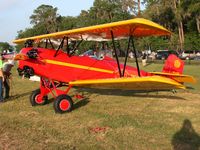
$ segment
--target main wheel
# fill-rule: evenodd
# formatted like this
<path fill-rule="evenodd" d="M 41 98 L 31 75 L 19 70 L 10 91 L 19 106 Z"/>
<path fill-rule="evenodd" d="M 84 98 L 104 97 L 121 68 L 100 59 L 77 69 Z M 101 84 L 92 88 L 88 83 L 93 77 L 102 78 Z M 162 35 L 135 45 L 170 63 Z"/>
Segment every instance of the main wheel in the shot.
<path fill-rule="evenodd" d="M 46 103 L 48 99 L 48 98 L 49 97 L 45 96 L 42 98 L 39 97 L 40 93 L 40 89 L 36 89 L 38 90 L 33 91 L 31 95 L 30 96 L 30 102 L 32 106 L 41 105 L 47 104 Z"/>
<path fill-rule="evenodd" d="M 63 94 L 64 95 L 60 95 L 55 99 L 54 104 L 54 109 L 56 113 L 61 113 L 70 112 L 73 108 L 73 102 L 70 96 Z"/>

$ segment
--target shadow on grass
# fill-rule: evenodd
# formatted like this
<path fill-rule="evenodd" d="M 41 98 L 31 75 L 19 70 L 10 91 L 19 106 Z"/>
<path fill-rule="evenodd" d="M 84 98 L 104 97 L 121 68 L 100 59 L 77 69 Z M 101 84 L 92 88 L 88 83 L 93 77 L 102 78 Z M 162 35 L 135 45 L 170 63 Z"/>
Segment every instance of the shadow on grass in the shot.
<path fill-rule="evenodd" d="M 85 88 L 83 89 L 78 89 L 79 93 L 86 93 L 88 94 L 84 94 L 85 99 L 79 101 L 74 104 L 78 106 L 73 106 L 76 107 L 83 106 L 87 104 L 89 102 L 89 98 L 93 93 L 97 93 L 98 95 L 96 96 L 103 95 L 108 95 L 125 96 L 131 96 L 141 98 L 164 98 L 170 100 L 185 100 L 184 98 L 176 96 L 177 95 L 171 95 L 164 93 L 158 93 L 163 91 L 144 91 L 137 91 L 123 90 L 99 89 L 95 89 Z M 4 100 L 6 101 L 10 101 L 18 99 L 31 94 L 32 91 L 28 91 L 30 92 L 21 93 L 23 94 L 18 94 L 11 96 L 7 99 Z M 54 101 L 54 98 L 52 98 L 48 100 L 46 104 L 48 105 Z M 169 91 L 167 92 L 171 92 L 173 91 Z"/>
<path fill-rule="evenodd" d="M 85 95 L 93 95 L 91 94 L 96 93 L 100 95 L 108 95 L 125 96 L 130 96 L 142 98 L 164 98 L 170 100 L 186 100 L 182 97 L 181 97 L 174 95 L 170 95 L 166 93 L 160 93 L 163 92 L 168 92 L 175 93 L 172 91 L 147 91 L 149 92 L 145 91 L 137 91 L 123 90 L 125 91 L 121 90 L 115 90 L 111 89 L 113 90 L 105 89 L 81 89 L 82 92 L 87 92 L 87 94 Z M 87 96 L 87 97 L 91 97 L 89 96 Z"/>
<path fill-rule="evenodd" d="M 77 109 L 86 105 L 90 102 L 88 99 L 89 98 L 85 98 L 83 99 L 78 101 L 74 103 L 73 108 L 73 110 Z M 48 105 L 54 102 L 54 100 L 56 99 L 52 98 L 48 100 L 45 105 Z"/>
<path fill-rule="evenodd" d="M 195 88 L 188 86 L 186 86 L 186 89 L 193 90 L 195 90 Z"/>
<path fill-rule="evenodd" d="M 11 96 L 7 99 L 4 100 L 6 101 L 10 101 L 18 99 L 31 94 L 32 92 L 33 91 L 28 91 L 30 92 L 26 92 L 21 94 L 16 94 Z"/>
<path fill-rule="evenodd" d="M 74 104 L 74 110 L 80 108 L 80 107 L 84 107 L 86 105 L 90 102 L 88 98 L 85 98 L 75 103 Z"/>
<path fill-rule="evenodd" d="M 53 102 L 55 99 L 54 98 L 50 98 L 50 100 L 49 98 L 45 104 L 46 105 L 53 103 Z"/>
<path fill-rule="evenodd" d="M 183 123 L 182 127 L 179 131 L 175 133 L 172 139 L 171 143 L 173 147 L 174 150 L 199 150 L 200 148 L 200 137 L 196 132 L 193 127 L 191 121 L 187 119 L 185 119 Z"/>

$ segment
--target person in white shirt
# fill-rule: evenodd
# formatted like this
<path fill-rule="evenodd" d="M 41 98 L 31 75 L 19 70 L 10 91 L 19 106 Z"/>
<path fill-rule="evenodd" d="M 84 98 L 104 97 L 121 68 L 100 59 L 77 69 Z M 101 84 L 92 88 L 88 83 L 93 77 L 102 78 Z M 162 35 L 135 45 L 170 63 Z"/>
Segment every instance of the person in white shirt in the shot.
<path fill-rule="evenodd" d="M 2 69 L 3 67 L 2 55 L 0 53 L 0 102 L 4 102 L 3 95 L 3 84 L 4 78 Z"/>
<path fill-rule="evenodd" d="M 5 98 L 4 96 L 5 99 L 9 98 L 10 87 L 10 83 L 9 79 L 11 78 L 11 70 L 14 65 L 14 60 L 7 59 L 9 60 L 5 59 L 4 59 L 2 71 L 3 71 L 4 79 L 3 86 L 4 84 L 5 92 Z"/>

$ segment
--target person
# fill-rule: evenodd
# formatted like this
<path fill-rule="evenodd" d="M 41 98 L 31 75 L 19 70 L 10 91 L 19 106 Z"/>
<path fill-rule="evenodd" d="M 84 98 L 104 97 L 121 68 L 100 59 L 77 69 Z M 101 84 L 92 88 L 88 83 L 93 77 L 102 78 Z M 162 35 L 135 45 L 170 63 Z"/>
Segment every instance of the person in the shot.
<path fill-rule="evenodd" d="M 3 83 L 5 90 L 5 97 L 3 98 L 8 99 L 9 97 L 10 88 L 10 84 L 9 80 L 11 76 L 11 72 L 10 72 L 12 68 L 14 65 L 14 61 L 9 59 L 4 59 L 3 68 L 2 68 L 4 79 Z"/>
<path fill-rule="evenodd" d="M 143 52 L 142 59 L 142 65 L 145 66 L 146 66 L 147 56 L 146 52 Z"/>
<path fill-rule="evenodd" d="M 134 54 L 133 51 L 131 51 L 129 52 L 129 56 L 132 60 L 134 58 Z"/>
<path fill-rule="evenodd" d="M 147 57 L 151 58 L 151 61 L 154 61 L 156 57 L 156 53 L 154 51 Z"/>
<path fill-rule="evenodd" d="M 4 102 L 3 95 L 3 84 L 4 78 L 2 68 L 3 68 L 2 55 L 0 55 L 0 102 Z"/>
<path fill-rule="evenodd" d="M 96 59 L 99 59 L 101 54 L 100 53 L 100 48 L 98 44 L 96 44 L 96 45 L 93 51 L 94 51 L 94 55 L 98 58 Z"/>
<path fill-rule="evenodd" d="M 112 52 L 110 48 L 109 47 L 108 43 L 103 43 L 102 48 L 103 53 L 102 53 L 104 58 L 106 56 L 112 58 L 113 56 L 112 57 Z"/>

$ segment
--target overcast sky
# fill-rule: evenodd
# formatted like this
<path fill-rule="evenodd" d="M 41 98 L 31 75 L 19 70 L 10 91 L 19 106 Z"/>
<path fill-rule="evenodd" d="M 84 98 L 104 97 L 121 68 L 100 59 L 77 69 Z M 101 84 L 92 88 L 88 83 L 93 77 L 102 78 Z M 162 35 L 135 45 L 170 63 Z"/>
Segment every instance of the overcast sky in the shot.
<path fill-rule="evenodd" d="M 58 13 L 63 16 L 77 16 L 80 14 L 81 10 L 88 10 L 93 4 L 93 0 L 0 0 L 0 42 L 7 42 L 13 45 L 12 40 L 14 40 L 17 35 L 17 31 L 22 30 L 23 30 L 28 27 L 31 27 L 29 17 L 33 14 L 33 10 L 34 10 L 39 6 L 43 4 L 51 5 L 58 8 Z"/>

